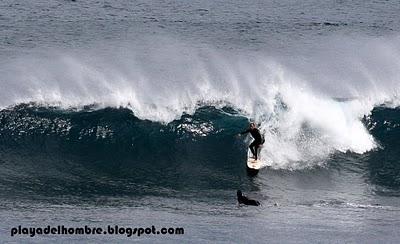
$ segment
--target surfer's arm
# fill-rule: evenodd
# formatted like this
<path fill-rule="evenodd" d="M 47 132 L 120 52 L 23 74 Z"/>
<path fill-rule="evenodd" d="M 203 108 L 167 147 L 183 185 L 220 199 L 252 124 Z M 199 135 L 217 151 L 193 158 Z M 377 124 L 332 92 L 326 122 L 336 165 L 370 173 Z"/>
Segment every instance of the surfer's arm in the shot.
<path fill-rule="evenodd" d="M 239 134 L 242 135 L 250 132 L 250 129 L 248 129 L 244 131 Z"/>

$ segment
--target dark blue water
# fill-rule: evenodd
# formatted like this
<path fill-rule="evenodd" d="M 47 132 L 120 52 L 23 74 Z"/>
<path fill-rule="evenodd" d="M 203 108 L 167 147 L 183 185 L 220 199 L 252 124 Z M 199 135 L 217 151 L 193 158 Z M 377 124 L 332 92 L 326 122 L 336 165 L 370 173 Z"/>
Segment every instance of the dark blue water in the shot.
<path fill-rule="evenodd" d="M 400 112 L 398 105 L 400 61 L 399 20 L 400 4 L 394 1 L 332 1 L 326 2 L 264 1 L 69 1 L 53 0 L 28 3 L 21 1 L 1 1 L 0 6 L 0 132 L 0 184 L 1 240 L 5 242 L 119 242 L 142 241 L 148 243 L 169 242 L 266 243 L 353 242 L 360 243 L 397 243 L 400 220 L 400 148 Z M 185 235 L 127 237 L 122 235 L 10 237 L 11 228 L 19 225 L 28 227 L 65 226 L 80 227 L 85 225 L 104 228 L 108 225 L 139 227 L 184 227 Z M 236 135 L 248 127 L 249 120 L 258 123 L 267 140 L 260 155 L 264 166 L 255 178 L 246 173 L 247 145 L 252 139 Z M 237 206 L 236 189 L 261 202 L 259 207 Z"/>

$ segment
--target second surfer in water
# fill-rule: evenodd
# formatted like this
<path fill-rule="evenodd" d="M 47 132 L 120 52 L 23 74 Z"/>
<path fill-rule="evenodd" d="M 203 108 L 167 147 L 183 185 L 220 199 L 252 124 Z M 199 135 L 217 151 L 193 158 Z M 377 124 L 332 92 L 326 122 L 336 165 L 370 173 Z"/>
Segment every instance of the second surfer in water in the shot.
<path fill-rule="evenodd" d="M 245 133 L 250 133 L 254 140 L 249 146 L 250 149 L 256 161 L 258 158 L 258 150 L 259 148 L 265 141 L 264 137 L 261 134 L 259 130 L 254 122 L 251 122 L 250 125 L 249 129 L 240 133 L 240 135 L 247 134 Z"/>

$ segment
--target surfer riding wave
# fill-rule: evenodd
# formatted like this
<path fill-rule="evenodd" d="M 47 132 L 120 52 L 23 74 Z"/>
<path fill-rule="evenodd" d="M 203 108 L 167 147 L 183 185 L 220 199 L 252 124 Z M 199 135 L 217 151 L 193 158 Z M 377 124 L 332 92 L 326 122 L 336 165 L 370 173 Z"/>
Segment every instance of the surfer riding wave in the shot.
<path fill-rule="evenodd" d="M 250 150 L 251 151 L 253 155 L 255 160 L 259 159 L 258 158 L 258 150 L 260 147 L 265 141 L 264 137 L 262 135 L 254 122 L 251 122 L 249 128 L 246 130 L 240 133 L 239 135 L 250 133 L 254 140 L 249 146 Z"/>

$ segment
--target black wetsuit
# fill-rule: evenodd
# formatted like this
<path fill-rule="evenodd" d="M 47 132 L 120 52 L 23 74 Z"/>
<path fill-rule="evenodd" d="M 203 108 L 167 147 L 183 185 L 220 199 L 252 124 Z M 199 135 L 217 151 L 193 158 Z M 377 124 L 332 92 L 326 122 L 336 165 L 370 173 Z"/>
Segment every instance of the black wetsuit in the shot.
<path fill-rule="evenodd" d="M 250 199 L 248 197 L 244 196 L 240 190 L 237 190 L 237 199 L 239 204 L 243 204 L 247 205 L 258 206 L 260 205 L 260 202 L 256 200 Z"/>
<path fill-rule="evenodd" d="M 252 128 L 254 129 L 249 128 L 248 130 L 242 132 L 241 134 L 243 134 L 250 133 L 254 140 L 249 146 L 250 149 L 256 160 L 258 155 L 257 156 L 258 149 L 265 141 L 259 130 L 256 128 Z"/>

